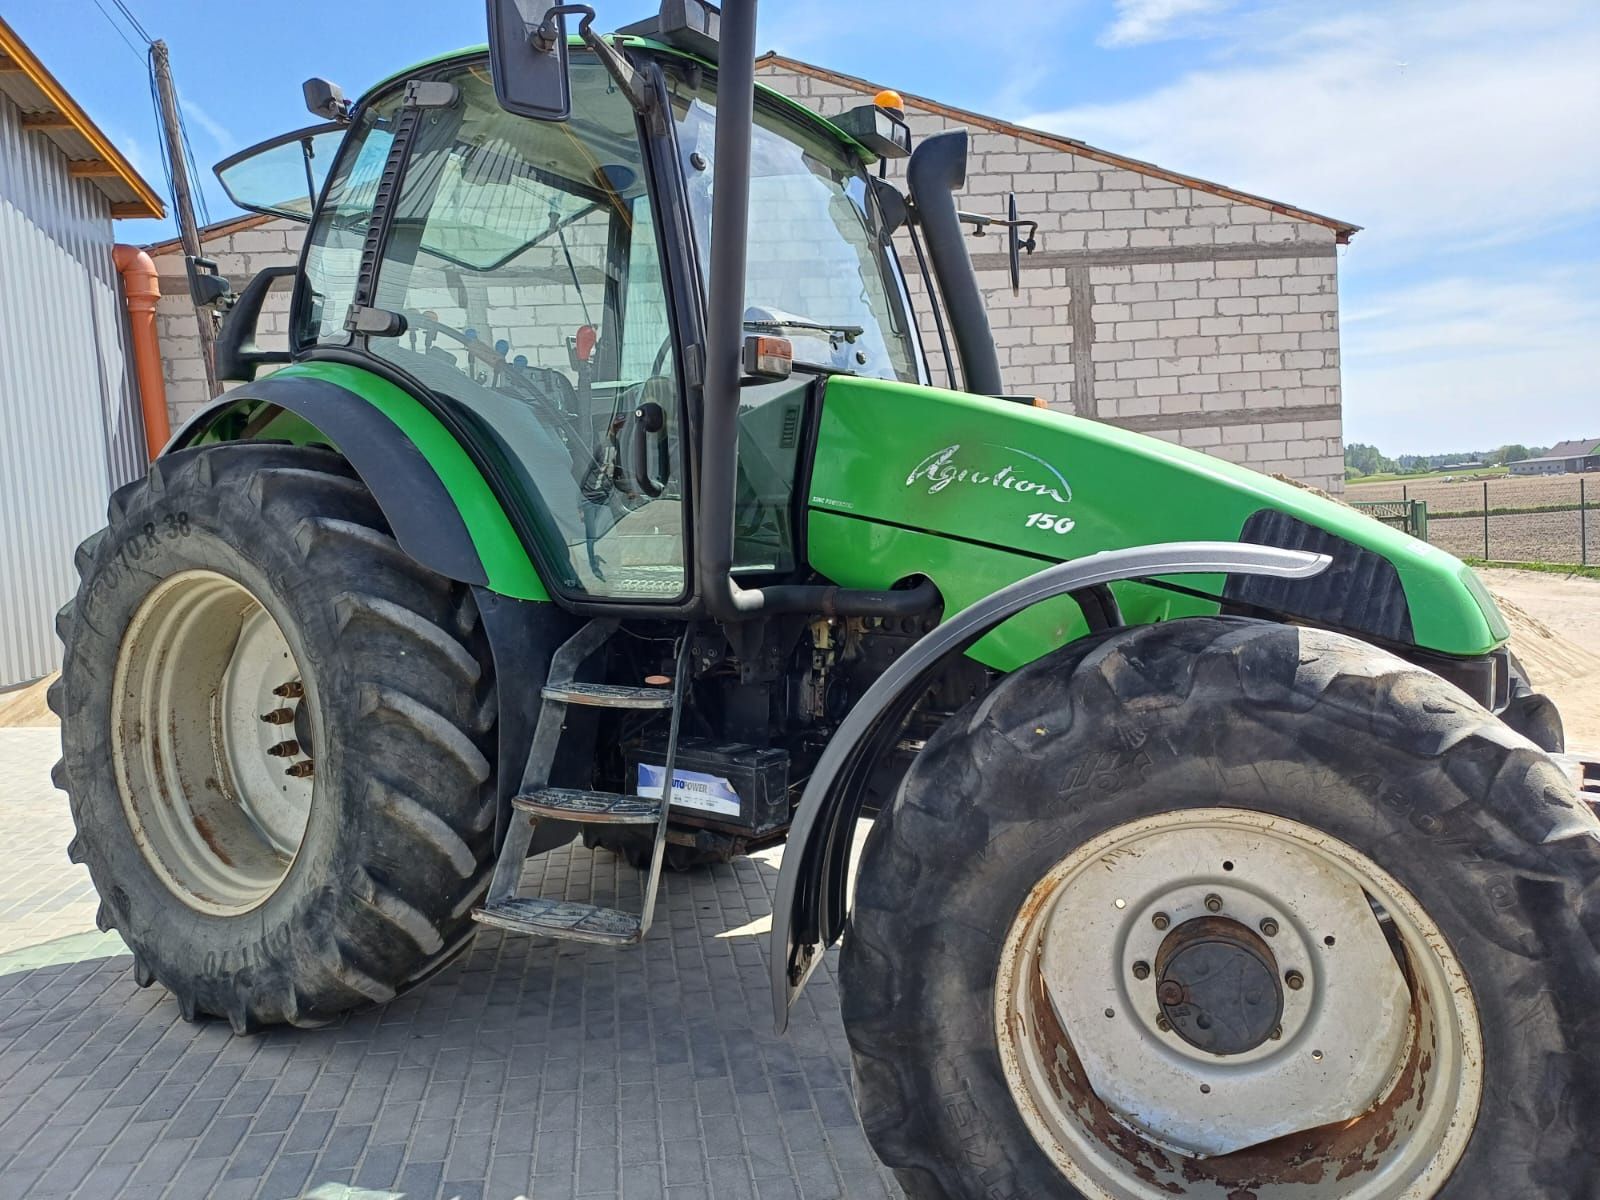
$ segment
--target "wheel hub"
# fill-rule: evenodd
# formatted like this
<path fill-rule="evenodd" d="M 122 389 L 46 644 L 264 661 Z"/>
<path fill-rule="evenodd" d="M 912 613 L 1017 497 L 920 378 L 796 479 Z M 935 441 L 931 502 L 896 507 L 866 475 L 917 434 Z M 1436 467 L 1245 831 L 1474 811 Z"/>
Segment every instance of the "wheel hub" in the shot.
<path fill-rule="evenodd" d="M 1259 1196 L 1261 1200 L 1421 1200 L 1423 1181 L 1448 1178 L 1472 1127 L 1482 1091 L 1482 1041 L 1471 991 L 1439 929 L 1406 890 L 1363 854 L 1310 826 L 1255 811 L 1212 808 L 1175 811 L 1126 823 L 1082 844 L 1035 884 L 1002 944 L 995 989 L 995 1020 L 1002 1067 L 1021 1115 L 1041 1147 L 1081 1192 L 1108 1200 L 1163 1200 L 1171 1194 Z"/>
<path fill-rule="evenodd" d="M 1238 1055 L 1263 1045 L 1279 1027 L 1283 1011 L 1283 992 L 1276 960 L 1264 939 L 1241 923 L 1225 917 L 1207 916 L 1193 919 L 1170 931 L 1156 955 L 1157 998 L 1161 1013 L 1178 1036 L 1195 1048 L 1220 1056 Z"/>
<path fill-rule="evenodd" d="M 117 654 L 110 747 L 119 789 L 133 836 L 153 872 L 186 904 L 203 912 L 231 915 L 251 910 L 273 893 L 286 876 L 307 830 L 314 788 L 311 753 L 317 738 L 317 720 L 309 685 L 279 624 L 257 597 L 238 581 L 208 570 L 190 570 L 166 578 L 153 589 L 131 619 Z"/>

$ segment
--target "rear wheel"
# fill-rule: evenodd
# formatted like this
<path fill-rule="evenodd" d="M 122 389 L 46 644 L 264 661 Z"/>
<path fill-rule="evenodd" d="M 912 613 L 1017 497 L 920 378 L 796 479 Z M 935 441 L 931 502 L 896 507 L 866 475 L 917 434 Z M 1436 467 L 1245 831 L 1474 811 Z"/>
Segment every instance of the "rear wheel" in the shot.
<path fill-rule="evenodd" d="M 147 478 L 116 493 L 109 527 L 79 548 L 80 592 L 57 619 L 67 655 L 50 700 L 62 718 L 64 758 L 56 777 L 70 795 L 78 832 L 69 853 L 87 865 L 102 900 L 101 927 L 116 927 L 133 951 L 137 979 L 169 986 L 186 1016 L 225 1015 L 240 1031 L 271 1023 L 317 1024 L 353 1006 L 387 999 L 444 963 L 471 937 L 470 909 L 486 885 L 492 845 L 492 741 L 495 713 L 486 646 L 468 589 L 426 572 L 399 549 L 370 494 L 339 456 L 324 450 L 242 443 L 187 451 L 157 461 Z"/>
<path fill-rule="evenodd" d="M 1600 827 L 1545 756 L 1442 681 L 1370 647 L 1321 632 L 1216 618 L 1120 631 L 1067 648 L 1016 673 L 932 738 L 866 846 L 843 956 L 843 1003 L 868 1135 L 913 1198 L 937 1200 L 1016 1195 L 1148 1200 L 1180 1194 L 1214 1200 L 1479 1200 L 1600 1194 L 1600 1154 L 1584 1125 L 1600 1100 Z"/>

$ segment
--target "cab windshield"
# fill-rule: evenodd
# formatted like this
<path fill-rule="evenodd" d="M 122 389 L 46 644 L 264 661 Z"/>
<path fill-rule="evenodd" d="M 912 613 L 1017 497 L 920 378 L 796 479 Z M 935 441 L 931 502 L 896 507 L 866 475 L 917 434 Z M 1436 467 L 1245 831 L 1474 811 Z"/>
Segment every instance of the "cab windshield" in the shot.
<path fill-rule="evenodd" d="M 796 362 L 864 376 L 921 383 L 920 353 L 889 243 L 883 232 L 864 166 L 834 141 L 796 117 L 792 118 L 758 100 L 752 139 L 745 325 L 750 332 L 775 334 L 792 340 Z M 701 274 L 708 279 L 716 115 L 714 90 L 668 73 L 679 151 Z"/>

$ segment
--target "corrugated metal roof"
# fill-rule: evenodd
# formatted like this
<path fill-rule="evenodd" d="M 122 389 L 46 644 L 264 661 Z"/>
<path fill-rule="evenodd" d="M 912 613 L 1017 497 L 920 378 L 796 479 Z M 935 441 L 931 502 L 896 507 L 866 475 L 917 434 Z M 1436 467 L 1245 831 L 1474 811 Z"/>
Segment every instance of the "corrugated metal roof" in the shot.
<path fill-rule="evenodd" d="M 1600 438 L 1587 438 L 1565 441 L 1561 442 L 1550 449 L 1542 458 L 1556 458 L 1579 457 L 1600 453 Z"/>
<path fill-rule="evenodd" d="M 69 175 L 86 180 L 110 199 L 113 218 L 161 218 L 166 212 L 157 194 L 4 20 L 0 18 L 0 91 L 19 108 L 22 128 L 31 136 L 40 136 L 55 145 L 69 159 Z"/>

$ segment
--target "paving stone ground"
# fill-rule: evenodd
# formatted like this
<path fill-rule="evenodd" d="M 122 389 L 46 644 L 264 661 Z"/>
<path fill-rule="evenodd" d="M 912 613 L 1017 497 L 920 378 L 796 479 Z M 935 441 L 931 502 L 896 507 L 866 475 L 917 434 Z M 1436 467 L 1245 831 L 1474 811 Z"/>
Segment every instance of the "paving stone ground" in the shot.
<path fill-rule="evenodd" d="M 94 920 L 98 902 L 86 868 L 69 863 L 65 852 L 74 830 L 65 797 L 50 784 L 49 771 L 60 755 L 59 732 L 53 728 L 0 728 L 0 829 L 3 833 L 3 868 L 0 872 L 0 955 L 95 928 Z"/>
<path fill-rule="evenodd" d="M 776 869 L 772 857 L 667 877 L 656 923 L 644 946 L 625 952 L 482 931 L 467 954 L 408 996 L 318 1031 L 282 1030 L 236 1038 L 224 1022 L 184 1023 L 165 989 L 136 987 L 127 955 L 64 963 L 0 976 L 0 1198 L 349 1200 L 608 1197 L 689 1200 L 872 1198 L 900 1195 L 870 1152 L 854 1108 L 832 956 L 816 974 L 784 1038 L 772 1034 L 764 942 Z M 54 848 L 26 870 L 0 878 L 1 931 L 32 929 L 50 937 L 93 927 L 94 898 L 65 857 L 65 801 L 48 786 L 54 747 L 4 731 L 0 739 L 0 843 L 31 864 L 35 840 Z M 637 901 L 637 876 L 609 854 L 576 847 L 530 861 L 526 889 L 609 904 Z"/>

